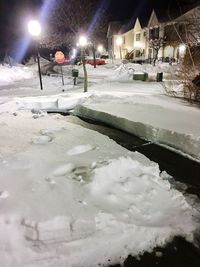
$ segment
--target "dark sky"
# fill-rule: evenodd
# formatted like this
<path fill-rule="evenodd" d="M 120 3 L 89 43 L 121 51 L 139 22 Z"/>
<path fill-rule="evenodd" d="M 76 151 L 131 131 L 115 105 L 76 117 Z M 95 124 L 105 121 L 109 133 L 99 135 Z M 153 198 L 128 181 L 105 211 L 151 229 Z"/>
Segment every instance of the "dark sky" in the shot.
<path fill-rule="evenodd" d="M 109 20 L 119 20 L 123 21 L 139 14 L 144 19 L 149 18 L 150 11 L 154 8 L 158 8 L 172 12 L 175 10 L 183 10 L 189 6 L 200 4 L 200 0 L 98 0 L 106 4 L 107 12 Z M 11 43 L 22 34 L 23 26 L 23 19 L 28 13 L 33 12 L 34 14 L 34 10 L 37 10 L 40 5 L 44 0 L 0 0 L 0 50 L 2 45 L 4 47 Z M 45 0 L 48 1 L 52 0 Z"/>
<path fill-rule="evenodd" d="M 179 10 L 180 12 L 188 8 L 193 5 L 200 4 L 200 0 L 110 0 L 109 14 L 111 15 L 112 19 L 117 20 L 122 20 L 127 19 L 134 15 L 134 13 L 144 14 L 144 16 L 148 16 L 151 10 L 155 8 L 155 9 L 168 10 L 172 12 Z"/>
<path fill-rule="evenodd" d="M 169 8 L 173 10 L 175 8 L 187 6 L 195 3 L 200 2 L 199 0 L 107 0 L 108 3 L 110 3 L 108 10 L 108 12 L 111 18 L 117 20 L 126 19 L 133 15 L 132 14 L 132 13 L 137 11 L 138 10 L 143 10 L 144 12 L 145 13 L 153 8 L 159 8 L 164 9 Z M 18 8 L 23 7 L 28 7 L 32 8 L 37 6 L 42 2 L 45 0 L 0 0 L 0 18 L 1 20 L 7 17 L 18 7 Z"/>

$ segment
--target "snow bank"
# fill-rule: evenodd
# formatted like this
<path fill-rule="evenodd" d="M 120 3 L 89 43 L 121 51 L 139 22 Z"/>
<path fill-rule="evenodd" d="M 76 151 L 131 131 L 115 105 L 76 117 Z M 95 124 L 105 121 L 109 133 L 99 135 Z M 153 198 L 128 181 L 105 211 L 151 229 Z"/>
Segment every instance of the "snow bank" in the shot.
<path fill-rule="evenodd" d="M 78 105 L 84 102 L 86 100 L 84 99 L 88 97 L 87 93 L 86 95 L 79 94 L 77 95 L 71 96 L 67 95 L 65 96 L 61 95 L 55 96 L 47 96 L 49 97 L 44 96 L 38 97 L 34 97 L 18 98 L 17 101 L 19 108 L 22 109 L 36 110 L 57 111 L 70 110 L 74 108 Z M 1 109 L 0 107 L 0 111 L 1 113 Z"/>
<path fill-rule="evenodd" d="M 148 73 L 148 79 L 151 81 L 156 81 L 156 79 L 157 73 L 162 72 L 164 73 L 164 79 L 171 79 L 173 73 L 173 75 L 178 72 L 179 68 L 179 66 L 175 64 L 171 66 L 167 63 L 160 63 L 155 66 L 154 66 L 150 64 L 143 64 L 128 63 L 124 64 L 120 64 L 116 69 L 116 64 L 114 69 L 114 66 L 113 69 L 113 73 L 106 80 L 110 81 L 114 81 L 127 82 L 131 80 L 133 80 L 133 73 L 138 74 L 144 73 Z"/>
<path fill-rule="evenodd" d="M 111 108 L 113 106 L 109 104 L 94 104 L 78 106 L 74 112 L 76 115 L 100 121 L 126 131 L 142 138 L 143 139 L 167 145 L 177 149 L 183 152 L 191 155 L 200 160 L 200 153 L 199 149 L 200 145 L 200 129 L 196 122 L 198 121 L 199 115 L 198 110 L 191 110 L 191 114 L 187 113 L 187 110 L 173 110 L 154 105 L 145 105 L 141 103 L 132 105 L 128 104 L 124 105 L 124 104 L 115 103 L 115 109 Z"/>
<path fill-rule="evenodd" d="M 15 66 L 11 67 L 7 66 L 0 66 L 0 85 L 10 83 L 14 83 L 14 82 L 26 79 L 29 79 L 34 77 L 36 73 L 32 70 L 29 68 L 22 66 Z"/>

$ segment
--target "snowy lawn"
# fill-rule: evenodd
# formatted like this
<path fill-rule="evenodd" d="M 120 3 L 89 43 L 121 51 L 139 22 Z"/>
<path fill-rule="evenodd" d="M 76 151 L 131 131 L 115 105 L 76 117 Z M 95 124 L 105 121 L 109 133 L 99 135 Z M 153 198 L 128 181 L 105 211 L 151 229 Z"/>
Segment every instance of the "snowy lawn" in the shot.
<path fill-rule="evenodd" d="M 191 206 L 180 192 L 172 188 L 168 180 L 170 178 L 165 172 L 160 173 L 159 166 L 137 152 L 133 153 L 118 145 L 107 137 L 98 133 L 66 122 L 64 117 L 57 115 L 49 115 L 40 112 L 34 113 L 27 111 L 18 111 L 13 114 L 9 112 L 1 113 L 0 118 L 0 170 L 0 208 L 1 212 L 0 221 L 0 256 L 2 265 L 7 267 L 38 266 L 85 267 L 122 262 L 129 254 L 138 255 L 146 251 L 150 251 L 157 245 L 163 245 L 176 235 L 182 235 L 192 242 L 194 233 L 199 226 L 197 210 Z"/>
<path fill-rule="evenodd" d="M 23 76 L 13 84 L 15 77 L 4 68 L 3 72 L 7 74 L 6 84 L 0 83 L 0 211 L 0 250 L 1 264 L 6 267 L 39 266 L 87 267 L 122 262 L 129 254 L 138 255 L 151 250 L 158 245 L 163 245 L 176 235 L 181 235 L 193 242 L 193 235 L 199 226 L 199 214 L 192 204 L 178 191 L 172 188 L 169 182 L 170 177 L 164 172 L 160 173 L 159 166 L 139 153 L 132 153 L 118 145 L 107 137 L 95 132 L 66 122 L 64 117 L 57 115 L 48 115 L 41 110 L 54 110 L 59 111 L 75 109 L 75 114 L 103 121 L 152 141 L 166 144 L 199 158 L 200 129 L 198 124 L 200 111 L 184 102 L 167 97 L 161 84 L 153 82 L 137 82 L 132 80 L 133 71 L 148 71 L 154 78 L 157 70 L 145 65 L 115 66 L 109 64 L 95 69 L 88 65 L 90 85 L 88 93 L 83 94 L 82 71 L 80 66 L 80 76 L 77 86 L 73 87 L 71 77 L 65 77 L 66 85 L 62 88 L 61 77 L 43 77 L 44 90 L 40 92 L 38 77 L 27 79 Z M 34 74 L 37 66 L 30 66 L 27 71 Z M 71 67 L 65 67 L 64 72 L 67 76 L 71 71 Z M 167 71 L 168 65 L 158 67 Z M 24 71 L 22 66 L 19 71 Z"/>

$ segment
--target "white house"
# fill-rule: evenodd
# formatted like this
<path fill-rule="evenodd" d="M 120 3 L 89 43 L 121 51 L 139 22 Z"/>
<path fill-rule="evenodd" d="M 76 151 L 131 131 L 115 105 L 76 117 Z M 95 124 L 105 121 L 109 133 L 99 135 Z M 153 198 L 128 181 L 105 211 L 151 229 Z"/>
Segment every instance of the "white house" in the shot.
<path fill-rule="evenodd" d="M 174 19 L 170 20 L 157 12 L 157 13 L 153 10 L 148 21 L 145 25 L 141 25 L 139 18 L 135 19 L 135 21 L 130 26 L 120 24 L 120 22 L 110 23 L 107 36 L 109 41 L 108 47 L 111 55 L 116 58 L 128 58 L 134 61 L 138 61 L 151 60 L 154 56 L 155 51 L 150 44 L 150 40 L 162 38 L 163 42 L 163 46 L 159 49 L 158 58 L 167 61 L 172 58 L 177 60 L 184 54 L 185 50 L 186 37 L 184 24 L 188 27 L 187 31 L 190 32 L 190 38 L 194 37 L 194 19 L 196 27 L 200 25 L 200 7 L 197 7 Z M 195 34 L 195 40 L 200 39 L 198 30 L 196 30 Z M 191 34 L 191 29 L 193 29 L 193 34 Z M 119 38 L 121 40 L 119 43 Z"/>

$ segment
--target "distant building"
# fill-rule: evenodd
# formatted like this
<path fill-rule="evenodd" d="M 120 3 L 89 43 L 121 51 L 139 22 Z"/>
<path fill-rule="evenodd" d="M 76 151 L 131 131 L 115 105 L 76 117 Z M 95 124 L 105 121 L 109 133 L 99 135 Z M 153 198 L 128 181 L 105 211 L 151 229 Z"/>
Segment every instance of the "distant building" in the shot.
<path fill-rule="evenodd" d="M 192 43 L 200 43 L 200 6 L 192 9 L 180 16 L 171 18 L 169 16 L 165 16 L 157 11 L 153 10 L 148 21 L 145 23 L 141 23 L 139 17 L 134 19 L 129 23 L 121 24 L 119 21 L 110 23 L 108 29 L 107 35 L 108 41 L 108 45 L 110 57 L 113 57 L 117 59 L 122 58 L 127 58 L 137 62 L 151 60 L 154 56 L 154 51 L 150 44 L 150 40 L 162 38 L 163 40 L 163 46 L 159 49 L 158 58 L 163 61 L 178 60 L 184 55 L 186 47 L 185 44 Z M 122 43 L 118 46 L 116 41 L 118 37 L 122 38 Z"/>

